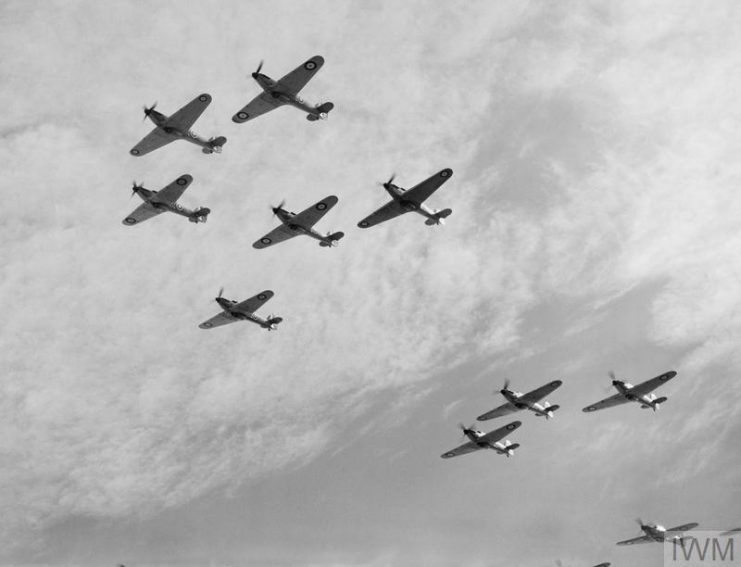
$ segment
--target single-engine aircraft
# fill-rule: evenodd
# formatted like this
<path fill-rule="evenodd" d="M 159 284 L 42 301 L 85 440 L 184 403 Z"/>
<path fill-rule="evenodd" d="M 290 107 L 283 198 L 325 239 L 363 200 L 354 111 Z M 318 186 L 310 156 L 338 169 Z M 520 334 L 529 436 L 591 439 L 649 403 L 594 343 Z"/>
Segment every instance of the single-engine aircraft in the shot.
<path fill-rule="evenodd" d="M 453 212 L 450 208 L 439 210 L 431 210 L 422 203 L 430 196 L 445 182 L 452 176 L 452 169 L 446 168 L 437 173 L 408 190 L 393 184 L 394 175 L 382 185 L 392 198 L 392 201 L 386 204 L 359 222 L 358 227 L 367 228 L 396 217 L 405 213 L 413 211 L 427 217 L 425 224 L 429 226 L 445 224 L 443 220 Z"/>
<path fill-rule="evenodd" d="M 193 180 L 192 176 L 184 174 L 159 191 L 155 191 L 144 188 L 143 185 L 137 185 L 135 181 L 132 188 L 132 197 L 135 193 L 145 202 L 121 221 L 126 225 L 134 225 L 167 211 L 184 216 L 192 223 L 206 222 L 210 212 L 210 208 L 200 207 L 194 210 L 187 209 L 176 202 Z"/>
<path fill-rule="evenodd" d="M 553 413 L 561 406 L 557 405 L 552 405 L 548 402 L 538 403 L 541 399 L 555 391 L 562 384 L 562 380 L 556 380 L 525 394 L 518 392 L 509 389 L 510 380 L 505 380 L 504 386 L 500 391 L 507 401 L 507 403 L 492 410 L 478 417 L 477 420 L 483 421 L 499 417 L 525 409 L 532 411 L 538 416 L 543 416 L 547 419 L 553 418 Z"/>
<path fill-rule="evenodd" d="M 250 298 L 239 303 L 222 297 L 223 288 L 221 288 L 218 295 L 215 300 L 223 310 L 222 312 L 204 322 L 198 326 L 202 329 L 208 329 L 240 321 L 250 321 L 259 325 L 269 331 L 277 329 L 277 325 L 284 320 L 280 317 L 275 317 L 271 315 L 266 319 L 257 316 L 253 313 L 266 302 L 273 297 L 274 292 L 270 290 L 265 290 Z"/>
<path fill-rule="evenodd" d="M 501 441 L 508 433 L 520 427 L 521 421 L 514 421 L 505 426 L 487 433 L 484 433 L 473 428 L 473 426 L 466 427 L 462 424 L 459 425 L 465 435 L 470 441 L 441 455 L 442 458 L 449 458 L 465 454 L 483 449 L 491 449 L 508 457 L 514 454 L 514 450 L 520 446 L 518 443 L 512 443 L 508 440 Z"/>
<path fill-rule="evenodd" d="M 323 56 L 316 55 L 277 81 L 261 73 L 263 61 L 260 62 L 256 71 L 252 73 L 252 77 L 260 86 L 264 92 L 257 96 L 233 116 L 232 120 L 237 123 L 244 123 L 283 105 L 291 105 L 307 113 L 306 120 L 313 121 L 321 119 L 326 119 L 328 114 L 335 106 L 331 101 L 318 105 L 309 104 L 297 96 L 302 89 L 324 64 Z"/>
<path fill-rule="evenodd" d="M 338 201 L 337 196 L 328 196 L 305 210 L 297 214 L 283 209 L 284 201 L 276 207 L 271 207 L 272 212 L 281 220 L 282 225 L 267 234 L 252 244 L 255 249 L 262 249 L 302 234 L 312 237 L 319 241 L 319 245 L 323 247 L 332 247 L 337 246 L 339 240 L 344 236 L 343 232 L 328 233 L 324 236 L 312 228 Z"/>
<path fill-rule="evenodd" d="M 636 519 L 644 535 L 623 541 L 617 542 L 617 545 L 630 545 L 654 542 L 676 542 L 684 546 L 684 541 L 682 533 L 696 528 L 699 524 L 697 523 L 690 523 L 667 529 L 660 525 L 656 524 L 645 524 L 640 518 Z"/>
<path fill-rule="evenodd" d="M 583 408 L 583 412 L 591 412 L 616 406 L 631 401 L 639 403 L 643 409 L 651 408 L 654 412 L 659 408 L 661 403 L 667 401 L 668 397 L 658 397 L 654 394 L 649 393 L 662 384 L 670 380 L 676 376 L 677 372 L 673 370 L 634 386 L 627 382 L 616 379 L 614 373 L 610 372 L 609 374 L 612 379 L 612 385 L 618 390 L 617 394 Z"/>
<path fill-rule="evenodd" d="M 157 103 L 149 107 L 144 107 L 145 119 L 149 118 L 157 127 L 153 130 L 138 143 L 135 147 L 130 150 L 130 154 L 134 156 L 141 156 L 179 139 L 186 140 L 202 147 L 202 152 L 206 154 L 221 153 L 222 147 L 227 140 L 224 136 L 213 137 L 208 140 L 201 138 L 189 129 L 201 115 L 212 100 L 211 94 L 203 93 L 169 117 L 155 110 Z"/>

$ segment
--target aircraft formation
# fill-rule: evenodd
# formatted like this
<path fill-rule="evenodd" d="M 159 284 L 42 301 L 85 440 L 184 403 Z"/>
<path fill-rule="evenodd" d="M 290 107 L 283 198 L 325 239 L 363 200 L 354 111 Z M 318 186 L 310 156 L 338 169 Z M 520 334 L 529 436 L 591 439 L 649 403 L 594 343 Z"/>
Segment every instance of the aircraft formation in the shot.
<path fill-rule="evenodd" d="M 242 124 L 282 106 L 293 106 L 306 114 L 306 120 L 313 122 L 327 119 L 335 104 L 328 102 L 312 105 L 300 98 L 299 93 L 324 64 L 324 58 L 316 54 L 277 81 L 262 73 L 263 61 L 251 75 L 263 91 L 232 116 L 233 123 Z M 156 126 L 129 151 L 132 156 L 141 157 L 176 140 L 185 140 L 200 147 L 204 154 L 221 153 L 227 139 L 220 135 L 205 139 L 190 130 L 212 101 L 210 94 L 203 93 L 169 116 L 156 111 L 157 103 L 144 108 L 144 119 L 148 119 Z M 424 217 L 427 226 L 442 225 L 452 212 L 451 208 L 431 209 L 425 203 L 453 174 L 452 168 L 444 168 L 409 189 L 394 184 L 395 175 L 382 185 L 391 200 L 358 222 L 357 227 L 365 229 L 393 219 L 408 212 L 415 212 Z M 300 235 L 315 239 L 324 248 L 334 248 L 345 235 L 342 231 L 321 233 L 313 228 L 338 202 L 338 197 L 331 194 L 298 213 L 288 211 L 282 202 L 271 209 L 280 222 L 279 226 L 255 240 L 253 249 L 265 249 Z M 177 202 L 193 181 L 192 175 L 183 174 L 157 192 L 134 182 L 132 190 L 144 202 L 122 220 L 124 225 L 136 225 L 168 211 L 183 216 L 193 223 L 206 222 L 211 211 L 206 206 L 188 210 Z M 562 385 L 562 380 L 555 380 L 526 393 L 511 390 L 507 379 L 500 391 L 505 403 L 480 415 L 477 421 L 486 421 L 526 410 L 546 420 L 552 419 L 561 406 L 543 400 Z M 283 318 L 278 316 L 260 317 L 254 313 L 274 296 L 273 290 L 264 290 L 243 301 L 225 299 L 221 288 L 215 300 L 221 311 L 197 326 L 206 330 L 240 321 L 249 321 L 269 331 L 277 329 Z M 612 384 L 617 391 L 614 395 L 583 408 L 583 412 L 589 413 L 631 402 L 638 403 L 641 408 L 656 411 L 667 398 L 655 396 L 652 391 L 676 376 L 676 371 L 669 371 L 637 385 L 619 380 L 611 373 Z M 506 438 L 522 425 L 522 421 L 514 421 L 486 433 L 459 423 L 466 442 L 442 454 L 442 458 L 447 459 L 482 450 L 490 450 L 510 458 L 521 445 Z M 617 543 L 623 545 L 652 542 L 683 541 L 682 533 L 698 526 L 694 522 L 666 530 L 663 526 L 638 520 L 643 535 Z M 609 567 L 611 563 L 601 563 L 595 567 Z"/>

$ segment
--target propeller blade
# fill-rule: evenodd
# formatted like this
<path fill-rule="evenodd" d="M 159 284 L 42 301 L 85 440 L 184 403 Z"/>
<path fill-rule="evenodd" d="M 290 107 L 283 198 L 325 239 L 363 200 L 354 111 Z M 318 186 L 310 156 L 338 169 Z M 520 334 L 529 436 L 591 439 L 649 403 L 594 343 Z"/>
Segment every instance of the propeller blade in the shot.
<path fill-rule="evenodd" d="M 275 216 L 277 214 L 277 210 L 282 209 L 285 204 L 285 199 L 284 199 L 279 203 L 280 204 L 276 206 L 270 205 L 270 209 Z"/>
<path fill-rule="evenodd" d="M 217 298 L 221 298 L 224 290 L 224 289 L 223 285 L 219 290 Z"/>
<path fill-rule="evenodd" d="M 145 104 L 143 108 L 144 112 L 144 116 L 143 120 L 147 120 L 146 119 L 149 115 L 156 107 L 158 103 L 156 100 L 155 102 L 151 107 L 147 107 Z"/>
<path fill-rule="evenodd" d="M 136 184 L 138 183 L 134 180 L 132 183 L 132 192 L 130 198 L 133 198 L 133 196 L 138 190 L 139 189 L 143 188 L 143 184 Z"/>
<path fill-rule="evenodd" d="M 640 517 L 636 517 L 635 520 L 641 528 L 645 525 Z"/>
<path fill-rule="evenodd" d="M 255 73 L 258 74 L 260 73 L 264 63 L 264 60 L 261 60 Z"/>
<path fill-rule="evenodd" d="M 503 389 L 508 390 L 509 390 L 510 385 L 510 381 L 507 377 L 504 382 Z"/>

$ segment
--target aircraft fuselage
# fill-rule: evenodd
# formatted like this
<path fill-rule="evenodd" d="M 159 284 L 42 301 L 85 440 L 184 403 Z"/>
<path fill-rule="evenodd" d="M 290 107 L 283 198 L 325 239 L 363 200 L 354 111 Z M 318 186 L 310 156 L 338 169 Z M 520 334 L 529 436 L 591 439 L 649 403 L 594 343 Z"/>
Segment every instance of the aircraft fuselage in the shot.
<path fill-rule="evenodd" d="M 619 380 L 613 380 L 612 384 L 617 390 L 621 394 L 627 399 L 638 403 L 642 405 L 642 407 L 656 409 L 657 404 L 655 402 L 657 398 L 656 394 L 636 395 L 630 392 L 634 387 L 629 383 Z"/>
<path fill-rule="evenodd" d="M 234 318 L 239 320 L 252 322 L 268 330 L 276 330 L 278 325 L 266 319 L 261 318 L 253 313 L 247 313 L 233 309 L 238 302 L 220 297 L 215 299 L 225 313 Z"/>
<path fill-rule="evenodd" d="M 337 241 L 332 239 L 327 236 L 323 235 L 311 227 L 307 227 L 300 224 L 293 223 L 292 220 L 296 215 L 292 212 L 286 210 L 281 207 L 272 208 L 274 213 L 284 225 L 288 227 L 291 231 L 309 236 L 319 241 L 328 247 L 337 246 Z"/>
<path fill-rule="evenodd" d="M 183 131 L 179 129 L 164 125 L 168 119 L 168 117 L 153 109 L 146 109 L 146 116 L 163 132 L 167 135 L 175 139 L 182 139 L 202 147 L 204 151 L 220 153 L 222 150 L 221 146 L 212 146 L 211 141 L 202 138 L 191 130 Z"/>
<path fill-rule="evenodd" d="M 417 203 L 413 201 L 404 199 L 404 195 L 407 190 L 391 183 L 385 183 L 383 186 L 390 196 L 402 206 L 406 210 L 410 212 L 415 212 L 427 218 L 441 223 L 442 219 L 436 219 L 435 212 L 429 208 L 423 203 Z"/>
<path fill-rule="evenodd" d="M 505 388 L 500 391 L 505 398 L 519 410 L 527 409 L 533 412 L 537 415 L 545 417 L 548 419 L 554 415 L 552 410 L 549 410 L 547 406 L 538 402 L 530 404 L 520 401 L 520 399 L 523 395 L 522 393 L 509 390 Z"/>
<path fill-rule="evenodd" d="M 514 448 L 509 447 L 509 443 L 506 439 L 504 442 L 499 441 L 492 443 L 480 440 L 484 436 L 483 432 L 473 429 L 464 428 L 464 433 L 469 440 L 483 449 L 491 449 L 500 454 L 506 455 L 508 457 L 514 453 Z"/>
<path fill-rule="evenodd" d="M 134 191 L 141 199 L 157 209 L 162 209 L 185 217 L 194 222 L 205 222 L 207 216 L 211 211 L 207 208 L 201 208 L 194 210 L 186 208 L 176 202 L 169 202 L 156 200 L 158 192 L 141 187 L 135 187 Z"/>
<path fill-rule="evenodd" d="M 253 77 L 263 90 L 278 101 L 295 107 L 319 119 L 326 119 L 327 113 L 318 111 L 317 107 L 308 103 L 298 96 L 280 91 L 278 83 L 269 77 L 261 73 L 252 73 Z"/>

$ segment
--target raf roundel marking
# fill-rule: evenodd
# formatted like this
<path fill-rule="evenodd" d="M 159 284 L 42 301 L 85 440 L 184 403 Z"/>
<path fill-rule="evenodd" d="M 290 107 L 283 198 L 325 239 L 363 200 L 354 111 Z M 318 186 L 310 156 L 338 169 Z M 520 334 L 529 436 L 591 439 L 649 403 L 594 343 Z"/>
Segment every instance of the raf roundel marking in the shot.
<path fill-rule="evenodd" d="M 360 223 L 360 226 L 363 227 L 368 227 L 369 225 L 370 224 L 366 221 L 364 221 Z"/>
<path fill-rule="evenodd" d="M 199 101 L 204 102 L 208 100 L 208 96 L 206 95 L 202 95 L 200 96 L 199 97 Z"/>
<path fill-rule="evenodd" d="M 237 112 L 237 117 L 242 120 L 246 120 L 249 116 L 249 114 L 245 112 L 239 112 L 238 114 Z"/>
<path fill-rule="evenodd" d="M 324 203 L 323 202 L 316 204 L 316 209 L 320 211 L 322 211 L 326 209 L 327 207 L 328 206 Z"/>
<path fill-rule="evenodd" d="M 267 299 L 267 295 L 265 294 L 260 294 L 256 297 L 260 300 L 264 300 L 263 301 Z"/>
<path fill-rule="evenodd" d="M 269 244 L 273 241 L 269 238 L 265 237 L 261 239 L 261 243 L 265 244 Z"/>
<path fill-rule="evenodd" d="M 133 149 L 129 152 L 133 155 L 139 155 L 140 151 L 137 149 Z"/>
<path fill-rule="evenodd" d="M 203 324 L 204 329 L 205 328 L 210 328 L 214 325 L 212 323 L 208 322 L 207 322 Z"/>
<path fill-rule="evenodd" d="M 178 179 L 176 183 L 181 186 L 186 185 L 188 180 L 182 177 Z"/>
<path fill-rule="evenodd" d="M 136 223 L 137 222 L 136 219 L 135 219 L 131 217 L 128 217 L 124 219 L 124 222 L 131 225 Z"/>
<path fill-rule="evenodd" d="M 449 176 L 451 174 L 446 170 L 445 170 L 440 173 L 441 178 L 442 177 L 445 178 Z"/>
<path fill-rule="evenodd" d="M 590 406 L 586 408 L 586 411 L 591 412 L 595 410 L 596 408 L 594 406 Z"/>
<path fill-rule="evenodd" d="M 511 431 L 512 430 L 516 428 L 516 425 L 514 424 L 509 424 L 507 427 L 507 429 Z"/>
<path fill-rule="evenodd" d="M 316 64 L 314 61 L 308 61 L 304 66 L 305 69 L 310 71 L 315 69 L 317 65 Z"/>

